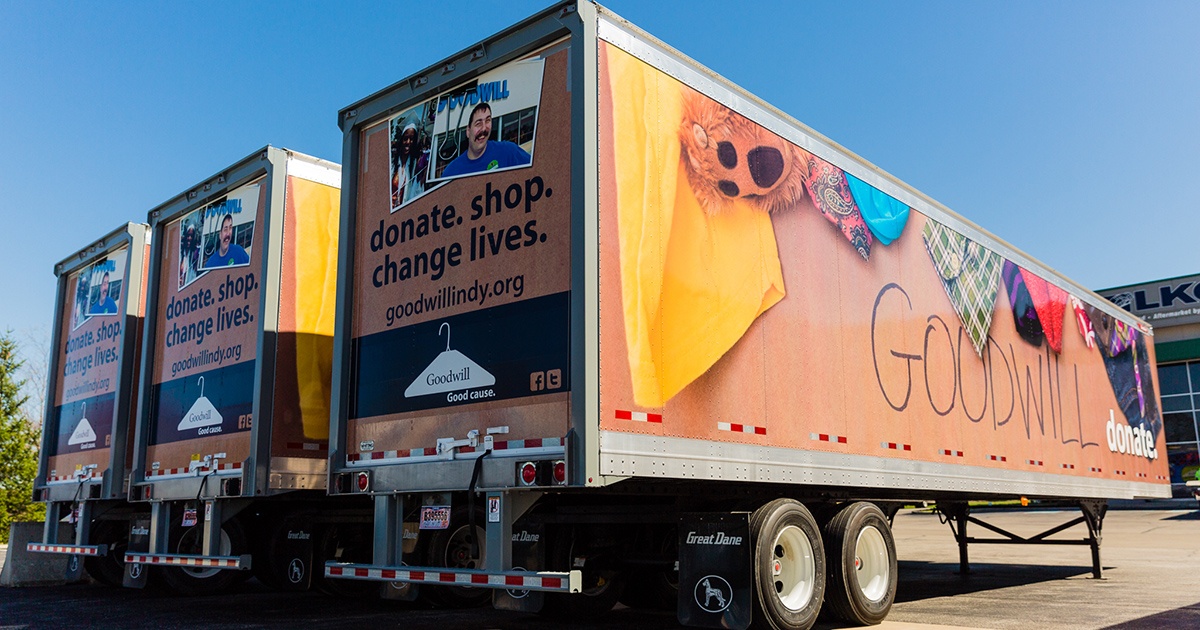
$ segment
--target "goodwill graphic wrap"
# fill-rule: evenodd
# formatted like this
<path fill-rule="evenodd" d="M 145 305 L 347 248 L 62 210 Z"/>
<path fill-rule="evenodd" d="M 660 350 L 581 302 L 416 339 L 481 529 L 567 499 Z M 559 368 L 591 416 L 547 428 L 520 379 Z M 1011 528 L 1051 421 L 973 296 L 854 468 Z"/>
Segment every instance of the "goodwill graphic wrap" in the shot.
<path fill-rule="evenodd" d="M 1069 296 L 1062 277 L 1038 277 L 1015 262 L 1023 257 L 968 223 L 935 207 L 909 207 L 899 201 L 915 194 L 789 121 L 744 101 L 737 92 L 692 76 L 687 68 L 662 71 L 612 43 L 600 43 L 598 252 L 600 436 L 634 449 L 672 443 L 712 454 L 732 443 L 749 458 L 801 461 L 813 451 L 945 465 L 985 484 L 991 469 L 1014 471 L 1033 483 L 1097 484 L 1155 494 L 1167 477 L 1160 413 L 1153 384 L 1153 347 L 1122 319 L 1086 317 L 1090 296 L 1076 297 L 1077 334 L 1063 334 Z M 613 456 L 600 463 L 600 474 L 677 477 L 671 466 L 637 468 Z M 422 366 L 448 348 L 430 329 Z M 451 345 L 499 376 L 462 341 Z M 733 479 L 766 471 L 751 464 L 745 472 L 714 471 Z M 1089 348 L 1090 330 L 1103 352 Z"/>

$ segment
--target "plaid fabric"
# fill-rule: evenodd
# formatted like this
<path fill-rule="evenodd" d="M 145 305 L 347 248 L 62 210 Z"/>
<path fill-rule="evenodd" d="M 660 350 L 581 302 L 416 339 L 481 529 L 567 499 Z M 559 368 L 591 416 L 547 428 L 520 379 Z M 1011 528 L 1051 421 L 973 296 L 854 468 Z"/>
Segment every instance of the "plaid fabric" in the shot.
<path fill-rule="evenodd" d="M 1004 261 L 1002 257 L 944 225 L 929 218 L 923 231 L 923 237 L 928 251 L 952 305 L 971 339 L 977 353 L 981 356 L 988 336 L 996 299 L 1001 271 Z"/>

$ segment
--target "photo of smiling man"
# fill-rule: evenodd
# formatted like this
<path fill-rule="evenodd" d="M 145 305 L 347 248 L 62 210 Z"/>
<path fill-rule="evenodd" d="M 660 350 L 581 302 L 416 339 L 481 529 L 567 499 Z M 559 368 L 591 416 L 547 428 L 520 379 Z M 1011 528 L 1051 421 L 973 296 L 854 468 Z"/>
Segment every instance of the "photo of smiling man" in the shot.
<path fill-rule="evenodd" d="M 490 140 L 493 127 L 491 107 L 487 102 L 481 102 L 474 107 L 470 116 L 467 135 L 469 142 L 467 150 L 448 164 L 442 174 L 444 178 L 531 164 L 532 156 L 513 142 L 502 140 L 496 141 Z"/>
<path fill-rule="evenodd" d="M 198 243 L 201 263 L 199 269 L 200 273 L 216 269 L 250 265 L 252 254 L 250 250 L 255 228 L 255 215 L 254 210 L 257 206 L 260 184 L 252 184 L 232 193 L 226 198 L 198 211 L 202 230 Z"/>
<path fill-rule="evenodd" d="M 545 61 L 540 58 L 530 58 L 510 63 L 441 95 L 434 102 L 432 163 L 429 182 L 532 166 Z"/>

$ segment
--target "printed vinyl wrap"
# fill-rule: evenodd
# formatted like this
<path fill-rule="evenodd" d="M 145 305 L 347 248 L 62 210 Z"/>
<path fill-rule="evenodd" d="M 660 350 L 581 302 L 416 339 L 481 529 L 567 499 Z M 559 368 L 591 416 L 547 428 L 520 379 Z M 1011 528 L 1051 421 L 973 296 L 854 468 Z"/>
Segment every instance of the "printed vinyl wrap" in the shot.
<path fill-rule="evenodd" d="M 389 121 L 361 129 L 352 282 L 351 377 L 346 443 L 349 461 L 391 452 L 433 449 L 439 438 L 465 438 L 469 431 L 505 426 L 504 441 L 560 439 L 567 433 L 570 366 L 571 112 L 567 48 L 560 43 L 487 71 L 488 82 L 455 86 L 431 101 L 440 118 L 465 125 L 480 100 L 489 102 L 494 124 L 503 143 L 504 113 L 519 99 L 522 124 L 533 134 L 531 161 L 428 182 L 424 194 L 395 207 L 392 182 L 396 170 L 389 167 Z M 542 65 L 540 84 L 518 79 L 539 61 Z M 438 154 L 433 164 L 458 161 Z M 436 137 L 434 152 L 446 148 Z M 432 132 L 444 134 L 442 122 Z"/>
<path fill-rule="evenodd" d="M 846 231 L 863 220 L 853 211 L 839 224 L 807 195 L 766 209 L 734 201 L 720 212 L 705 211 L 697 202 L 685 171 L 709 163 L 680 154 L 678 129 L 699 126 L 694 136 L 705 140 L 721 135 L 684 116 L 681 104 L 693 90 L 610 44 L 600 43 L 600 110 L 601 430 L 865 455 L 1126 481 L 1163 482 L 1168 468 L 1154 381 L 1153 344 L 1137 337 L 1107 346 L 1122 352 L 1116 360 L 1089 346 L 1081 334 L 1061 334 L 1065 322 L 1053 321 L 1054 344 L 1033 345 L 1022 337 L 999 279 L 1002 255 L 989 264 L 984 308 L 995 308 L 989 317 L 976 317 L 976 341 L 965 329 L 923 236 L 932 220 L 913 208 L 886 241 L 870 242 L 869 257 Z M 723 166 L 754 157 L 759 165 L 773 163 L 761 152 L 710 145 Z M 1076 317 L 1083 309 L 1066 309 L 1061 287 L 1053 287 L 1053 305 L 1043 317 Z M 832 161 L 823 178 L 852 166 Z M 710 167 L 711 178 L 722 179 L 721 169 Z"/>

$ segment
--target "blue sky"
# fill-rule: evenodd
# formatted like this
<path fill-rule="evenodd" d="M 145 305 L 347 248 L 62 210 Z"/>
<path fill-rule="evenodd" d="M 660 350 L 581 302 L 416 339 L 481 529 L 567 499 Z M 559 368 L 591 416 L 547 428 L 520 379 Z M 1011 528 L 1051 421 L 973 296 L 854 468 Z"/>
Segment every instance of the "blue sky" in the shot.
<path fill-rule="evenodd" d="M 1199 272 L 1200 152 L 1200 2 L 657 2 L 614 0 L 606 5 L 634 23 L 1085 286 L 1100 288 Z M 126 221 L 143 221 L 149 209 L 268 143 L 340 162 L 341 140 L 336 111 L 541 9 L 547 2 L 376 3 L 372 2 L 12 2 L 0 2 L 0 235 L 0 327 L 25 336 L 48 336 L 54 297 L 53 264 Z"/>

